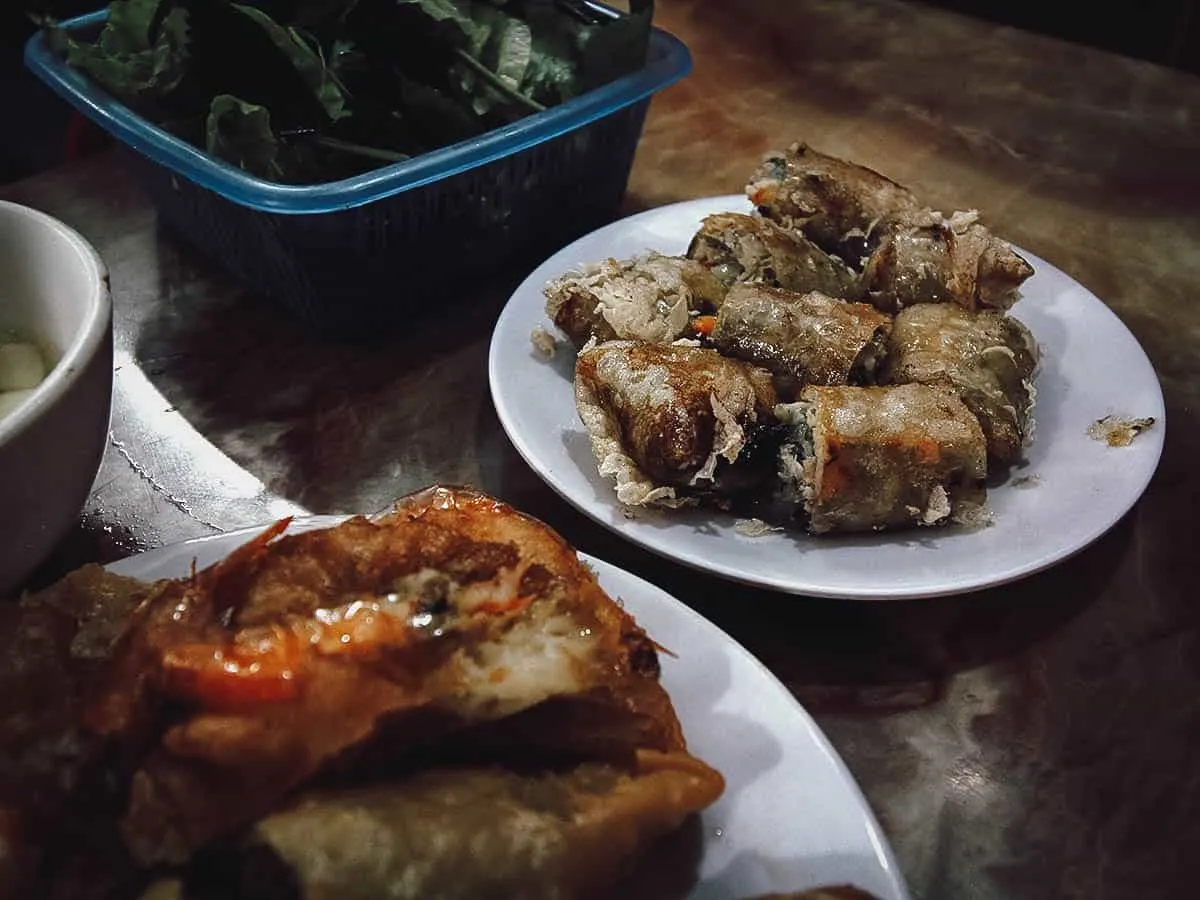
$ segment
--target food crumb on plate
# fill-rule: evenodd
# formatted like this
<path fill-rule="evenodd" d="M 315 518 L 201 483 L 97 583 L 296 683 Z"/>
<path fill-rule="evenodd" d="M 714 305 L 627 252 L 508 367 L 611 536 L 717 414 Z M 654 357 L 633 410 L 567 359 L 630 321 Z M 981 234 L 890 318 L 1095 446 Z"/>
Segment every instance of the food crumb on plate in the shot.
<path fill-rule="evenodd" d="M 973 530 L 991 527 L 995 524 L 995 519 L 992 511 L 986 502 L 981 503 L 965 503 L 950 517 L 950 521 L 968 530 Z"/>
<path fill-rule="evenodd" d="M 531 341 L 534 348 L 537 353 L 546 359 L 553 358 L 556 352 L 557 344 L 555 337 L 539 326 L 534 328 L 531 334 Z"/>
<path fill-rule="evenodd" d="M 734 529 L 736 533 L 749 538 L 755 538 L 764 536 L 771 533 L 784 531 L 783 527 L 773 526 L 760 519 L 754 518 L 748 519 L 738 519 L 735 523 Z"/>
<path fill-rule="evenodd" d="M 1114 415 L 1109 415 L 1095 421 L 1088 429 L 1087 434 L 1093 439 L 1107 443 L 1111 447 L 1122 447 L 1129 446 L 1135 437 L 1155 424 L 1155 419 L 1151 417 L 1131 419 L 1127 419 Z"/>

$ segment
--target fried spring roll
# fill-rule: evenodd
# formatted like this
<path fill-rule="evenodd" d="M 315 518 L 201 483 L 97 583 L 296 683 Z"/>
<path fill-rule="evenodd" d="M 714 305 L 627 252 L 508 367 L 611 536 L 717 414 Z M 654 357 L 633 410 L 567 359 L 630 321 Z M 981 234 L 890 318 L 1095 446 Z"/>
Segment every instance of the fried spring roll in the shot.
<path fill-rule="evenodd" d="M 617 497 L 624 505 L 678 505 L 691 493 L 705 491 L 722 492 L 735 490 L 742 471 L 734 472 L 748 451 L 754 449 L 756 431 L 774 425 L 772 410 L 777 400 L 769 372 L 740 361 L 724 358 L 713 350 L 691 346 L 611 342 L 582 352 L 577 359 L 575 386 L 578 413 L 588 433 L 601 476 L 615 476 Z"/>
<path fill-rule="evenodd" d="M 777 416 L 793 425 L 793 436 L 780 448 L 780 476 L 785 497 L 801 507 L 812 533 L 856 532 L 942 523 L 971 516 L 985 500 L 986 446 L 979 423 L 952 389 L 913 384 L 896 387 L 808 387 L 797 403 L 777 406 Z"/>
<path fill-rule="evenodd" d="M 968 310 L 984 308 L 1007 309 L 1020 298 L 1019 287 L 1033 272 L 1032 267 L 1005 243 L 978 224 L 976 212 L 956 213 L 946 220 L 933 211 L 902 221 L 885 222 L 879 229 L 877 242 L 864 267 L 863 286 L 868 297 L 880 309 L 895 311 L 918 303 L 931 302 L 954 303 Z"/>
<path fill-rule="evenodd" d="M 746 193 L 763 215 L 789 228 L 799 228 L 818 246 L 841 257 L 863 273 L 863 288 L 878 307 L 889 312 L 921 301 L 955 302 L 969 309 L 984 307 L 1006 309 L 1019 298 L 1019 287 L 1033 272 L 1033 268 L 1008 245 L 979 224 L 975 212 L 955 213 L 949 217 L 923 206 L 910 191 L 868 168 L 822 154 L 800 143 L 783 152 L 769 154 L 747 183 Z"/>
<path fill-rule="evenodd" d="M 868 304 L 839 301 L 817 292 L 801 294 L 753 285 L 735 285 L 726 297 L 710 339 L 723 355 L 744 360 L 767 369 L 777 376 L 781 392 L 790 395 L 804 385 L 874 384 L 876 371 L 886 356 L 891 319 Z"/>
<path fill-rule="evenodd" d="M 798 227 L 814 242 L 828 251 L 839 255 L 859 269 L 865 261 L 867 236 L 882 222 L 913 217 L 922 211 L 922 206 L 911 191 L 871 169 L 818 152 L 800 142 L 781 152 L 768 153 L 750 178 L 746 190 L 748 197 L 764 216 L 787 227 Z"/>
<path fill-rule="evenodd" d="M 214 865 L 230 884 L 222 896 L 258 900 L 410 900 L 503 897 L 555 900 L 598 897 L 658 838 L 678 828 L 687 816 L 711 804 L 724 790 L 721 775 L 685 753 L 645 755 L 634 773 L 603 764 L 586 764 L 566 773 L 519 774 L 499 769 L 432 770 L 396 783 L 307 795 L 256 824 L 243 844 Z"/>
<path fill-rule="evenodd" d="M 544 290 L 547 314 L 578 348 L 590 341 L 633 340 L 652 342 L 669 342 L 688 335 L 691 314 L 712 312 L 719 308 L 726 287 L 704 266 L 690 259 L 651 253 L 638 259 L 622 261 L 610 259 L 577 272 L 569 272 L 547 284 Z"/>
<path fill-rule="evenodd" d="M 858 275 L 837 258 L 824 251 L 799 232 L 786 229 L 765 218 L 735 213 L 721 213 L 706 217 L 689 247 L 688 256 L 704 264 L 726 285 L 742 282 L 762 284 L 803 293 L 815 290 L 839 298 L 856 299 L 862 296 Z"/>
<path fill-rule="evenodd" d="M 1032 414 L 1035 396 L 1032 380 L 1038 359 L 1038 347 L 1030 331 L 1017 319 L 997 311 L 968 312 L 956 306 L 926 304 L 903 310 L 894 321 L 883 378 L 886 383 L 948 384 L 953 387 L 980 421 L 991 459 L 1003 464 L 1015 463 L 1032 431 Z"/>

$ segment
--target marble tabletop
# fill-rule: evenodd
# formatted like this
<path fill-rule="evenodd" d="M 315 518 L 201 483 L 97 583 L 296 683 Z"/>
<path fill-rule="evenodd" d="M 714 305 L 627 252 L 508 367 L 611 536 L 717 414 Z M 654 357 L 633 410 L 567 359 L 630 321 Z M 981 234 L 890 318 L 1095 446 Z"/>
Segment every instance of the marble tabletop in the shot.
<path fill-rule="evenodd" d="M 885 171 L 942 209 L 980 208 L 995 231 L 1060 267 L 1105 300 L 1140 340 L 1161 377 L 1170 425 L 1159 471 L 1139 504 L 1101 540 L 1066 563 L 1013 585 L 955 598 L 874 605 L 780 596 L 702 577 L 621 541 L 567 506 L 527 468 L 502 433 L 488 396 L 486 357 L 491 326 L 526 267 L 497 275 L 457 308 L 452 323 L 430 323 L 368 345 L 329 344 L 255 297 L 159 226 L 153 209 L 113 158 L 105 155 L 1 189 L 0 196 L 46 210 L 74 226 L 94 243 L 111 269 L 116 309 L 116 385 L 110 445 L 80 524 L 33 579 L 42 584 L 73 566 L 297 512 L 370 512 L 431 481 L 472 483 L 544 519 L 582 549 L 649 578 L 703 612 L 756 653 L 814 714 L 857 778 L 893 844 L 914 898 L 978 899 L 1188 896 L 1200 880 L 1200 597 L 1193 581 L 1200 450 L 1200 80 L 1143 63 L 894 0 L 860 2 L 659 0 L 657 23 L 681 38 L 695 55 L 695 73 L 654 100 L 629 185 L 627 212 L 693 197 L 735 192 L 762 152 L 798 138 Z"/>

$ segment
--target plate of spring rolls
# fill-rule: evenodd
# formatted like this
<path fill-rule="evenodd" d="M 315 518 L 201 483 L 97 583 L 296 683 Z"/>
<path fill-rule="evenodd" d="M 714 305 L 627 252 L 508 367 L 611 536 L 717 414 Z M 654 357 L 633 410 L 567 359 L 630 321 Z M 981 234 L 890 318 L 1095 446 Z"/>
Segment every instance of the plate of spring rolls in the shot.
<path fill-rule="evenodd" d="M 803 595 L 866 599 L 918 598 L 968 592 L 1017 579 L 1050 566 L 1095 541 L 1135 505 L 1157 467 L 1165 432 L 1163 397 L 1154 369 L 1134 336 L 1103 302 L 1056 267 L 990 232 L 978 211 L 937 212 L 881 173 L 798 144 L 767 155 L 738 195 L 698 199 L 648 211 L 602 228 L 556 253 L 522 282 L 497 322 L 490 349 L 489 383 L 501 423 L 521 456 L 558 493 L 600 523 L 667 558 L 736 581 Z"/>
<path fill-rule="evenodd" d="M 529 900 L 749 898 L 832 887 L 811 896 L 905 900 L 907 893 L 887 843 L 854 781 L 819 729 L 783 686 L 727 635 L 661 590 L 600 560 L 583 557 L 543 524 L 471 488 L 435 486 L 406 497 L 382 515 L 289 520 L 149 551 L 104 568 L 92 564 L 0 611 L 0 898 L 63 900 L 348 900 L 519 897 Z"/>

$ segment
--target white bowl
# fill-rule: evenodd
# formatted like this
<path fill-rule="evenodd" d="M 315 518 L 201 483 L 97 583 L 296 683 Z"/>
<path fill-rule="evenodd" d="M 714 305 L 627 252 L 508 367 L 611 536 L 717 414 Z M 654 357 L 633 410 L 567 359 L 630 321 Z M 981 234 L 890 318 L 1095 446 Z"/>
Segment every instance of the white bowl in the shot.
<path fill-rule="evenodd" d="M 107 271 L 96 251 L 75 231 L 48 215 L 16 204 L 0 201 L 0 337 L 11 331 L 39 345 L 54 367 L 25 401 L 0 419 L 0 597 L 17 586 L 48 554 L 79 517 L 103 455 L 108 433 L 113 381 L 112 305 Z"/>

